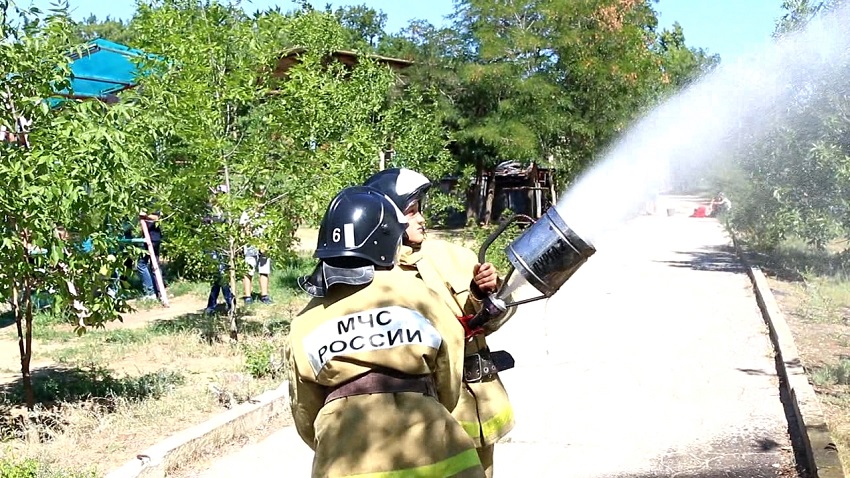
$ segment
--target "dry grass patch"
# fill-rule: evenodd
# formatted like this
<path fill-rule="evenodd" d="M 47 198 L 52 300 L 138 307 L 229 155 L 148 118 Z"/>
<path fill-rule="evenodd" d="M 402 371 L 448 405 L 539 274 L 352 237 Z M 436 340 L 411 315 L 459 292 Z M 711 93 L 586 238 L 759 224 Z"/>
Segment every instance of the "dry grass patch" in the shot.
<path fill-rule="evenodd" d="M 168 290 L 185 294 L 171 300 L 171 307 L 163 308 L 154 302 L 137 307 L 137 312 L 124 316 L 124 322 L 107 324 L 105 329 L 91 330 L 80 337 L 73 333 L 72 326 L 47 312 L 36 317 L 33 373 L 38 405 L 31 413 L 23 408 L 17 345 L 9 323 L 0 314 L 0 350 L 7 358 L 0 370 L 0 477 L 11 476 L 12 470 L 28 473 L 21 476 L 80 478 L 98 476 L 134 458 L 138 453 L 174 434 L 198 424 L 265 391 L 279 387 L 284 373 L 283 348 L 290 321 L 304 306 L 309 298 L 295 287 L 295 278 L 310 272 L 315 260 L 302 256 L 277 265 L 270 282 L 274 305 L 257 304 L 238 308 L 239 342 L 229 340 L 229 319 L 223 314 L 207 316 L 199 312 L 205 307 L 209 284 L 177 283 Z M 286 423 L 290 417 L 278 417 L 256 432 L 254 439 Z"/>
<path fill-rule="evenodd" d="M 770 285 L 785 315 L 792 332 L 806 371 L 822 405 L 833 438 L 836 442 L 841 460 L 845 470 L 850 469 L 850 328 L 848 324 L 848 311 L 850 307 L 850 283 L 833 277 L 820 277 L 808 275 L 805 282 L 781 280 L 775 277 L 769 277 Z"/>
<path fill-rule="evenodd" d="M 20 408 L 20 382 L 16 381 L 0 386 L 2 416 L 7 417 L 0 430 L 4 439 L 3 458 L 33 459 L 42 466 L 56 466 L 80 472 L 101 474 L 133 458 L 137 453 L 171 435 L 202 422 L 223 411 L 279 385 L 283 374 L 283 346 L 289 322 L 305 301 L 295 299 L 276 306 L 250 308 L 240 322 L 242 331 L 238 344 L 227 340 L 225 317 L 188 314 L 172 319 L 155 321 L 144 327 L 92 331 L 81 337 L 71 337 L 51 347 L 45 355 L 56 364 L 36 370 L 35 383 L 40 404 L 33 413 Z"/>

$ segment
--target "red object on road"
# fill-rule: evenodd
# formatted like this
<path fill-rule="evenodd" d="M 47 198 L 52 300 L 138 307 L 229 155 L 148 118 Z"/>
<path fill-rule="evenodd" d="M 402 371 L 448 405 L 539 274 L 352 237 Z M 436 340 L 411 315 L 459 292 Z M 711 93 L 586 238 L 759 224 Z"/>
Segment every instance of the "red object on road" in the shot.
<path fill-rule="evenodd" d="M 691 217 L 702 218 L 708 217 L 707 207 L 705 206 L 698 206 L 694 211 Z"/>

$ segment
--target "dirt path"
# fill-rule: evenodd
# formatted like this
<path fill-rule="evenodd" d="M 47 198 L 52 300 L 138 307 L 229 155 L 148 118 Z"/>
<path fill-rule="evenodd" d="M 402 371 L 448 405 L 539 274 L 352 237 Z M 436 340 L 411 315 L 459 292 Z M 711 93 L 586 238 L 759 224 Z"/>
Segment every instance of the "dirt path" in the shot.
<path fill-rule="evenodd" d="M 123 314 L 122 321 L 116 321 L 105 325 L 105 330 L 128 329 L 136 329 L 158 320 L 165 320 L 200 311 L 205 307 L 205 301 L 197 297 L 189 295 L 170 298 L 170 306 L 166 308 L 158 304 L 152 305 L 151 308 L 141 309 L 131 313 Z M 20 379 L 20 358 L 19 345 L 17 339 L 13 338 L 16 333 L 14 323 L 0 327 L 0 380 L 0 384 L 13 382 Z M 48 358 L 49 352 L 58 346 L 48 342 L 34 341 L 33 348 L 33 357 L 30 368 L 33 372 L 41 368 L 52 366 L 57 364 Z"/>

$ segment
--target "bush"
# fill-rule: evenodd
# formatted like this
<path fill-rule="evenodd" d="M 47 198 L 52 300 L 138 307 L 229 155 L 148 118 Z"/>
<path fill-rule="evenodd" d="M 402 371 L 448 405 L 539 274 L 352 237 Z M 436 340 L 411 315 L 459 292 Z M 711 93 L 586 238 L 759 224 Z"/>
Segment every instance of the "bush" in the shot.
<path fill-rule="evenodd" d="M 53 468 L 37 462 L 31 459 L 17 461 L 5 460 L 0 460 L 0 477 L 5 478 L 93 478 L 97 475 L 93 472 L 71 472 Z"/>
<path fill-rule="evenodd" d="M 850 385 L 850 359 L 843 358 L 836 364 L 825 365 L 814 370 L 812 374 L 812 381 L 819 386 Z"/>
<path fill-rule="evenodd" d="M 33 384 L 36 400 L 41 403 L 86 401 L 96 398 L 118 397 L 130 400 L 158 399 L 184 382 L 185 378 L 179 373 L 164 369 L 138 376 L 115 377 L 109 369 L 94 366 L 89 368 L 56 369 L 53 373 L 37 378 Z M 1 387 L 2 397 L 0 404 L 12 404 L 23 403 L 24 399 L 23 389 L 19 382 L 12 385 Z"/>
<path fill-rule="evenodd" d="M 25 461 L 13 462 L 5 460 L 0 461 L 0 477 L 7 478 L 37 478 L 39 466 L 38 463 L 33 460 L 23 460 Z"/>
<path fill-rule="evenodd" d="M 261 378 L 268 377 L 275 378 L 283 374 L 283 362 L 281 350 L 273 343 L 268 341 L 264 341 L 259 343 L 248 343 L 243 346 L 245 357 L 245 364 L 247 372 L 254 378 Z"/>
<path fill-rule="evenodd" d="M 494 264 L 502 277 L 504 277 L 508 270 L 512 267 L 504 251 L 523 231 L 521 227 L 525 225 L 519 222 L 515 222 L 502 232 L 488 247 L 486 253 L 486 260 Z M 499 225 L 492 225 L 488 226 L 472 226 L 465 231 L 469 240 L 475 244 L 470 247 L 477 255 L 482 244 L 487 240 L 490 235 L 496 231 Z M 509 210 L 505 210 L 505 219 L 514 214 Z"/>

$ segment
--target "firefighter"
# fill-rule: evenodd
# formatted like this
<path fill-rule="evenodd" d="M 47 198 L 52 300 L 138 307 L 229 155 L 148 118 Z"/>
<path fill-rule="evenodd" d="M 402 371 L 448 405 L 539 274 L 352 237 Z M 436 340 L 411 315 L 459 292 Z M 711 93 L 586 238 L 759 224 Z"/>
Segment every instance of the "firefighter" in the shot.
<path fill-rule="evenodd" d="M 479 264 L 475 252 L 443 240 L 425 239 L 425 221 L 420 211 L 421 202 L 431 185 L 430 181 L 420 173 L 407 169 L 392 168 L 376 173 L 363 184 L 386 194 L 406 216 L 409 222 L 405 232 L 399 263 L 402 268 L 420 279 L 436 292 L 458 317 L 468 317 L 479 310 L 485 294 L 495 292 L 500 284 L 496 268 L 490 263 Z M 506 357 L 506 352 L 490 353 L 485 336 L 505 323 L 507 316 L 503 316 L 484 326 L 484 333 L 475 335 L 465 343 L 464 380 L 459 403 L 452 413 L 475 442 L 480 459 L 488 477 L 492 477 L 494 444 L 511 430 L 514 424 L 513 411 L 506 391 L 497 373 L 498 369 L 504 370 L 513 366 L 512 359 L 501 362 L 493 357 Z"/>
<path fill-rule="evenodd" d="M 464 333 L 455 316 L 426 285 L 394 266 L 406 220 L 388 198 L 371 188 L 352 187 L 342 190 L 330 204 L 321 227 L 315 256 L 321 261 L 309 280 L 320 291 L 292 322 L 287 351 L 291 405 L 297 432 L 315 452 L 312 477 L 384 476 L 405 477 L 485 477 L 473 442 L 450 413 L 458 401 L 461 381 Z"/>

